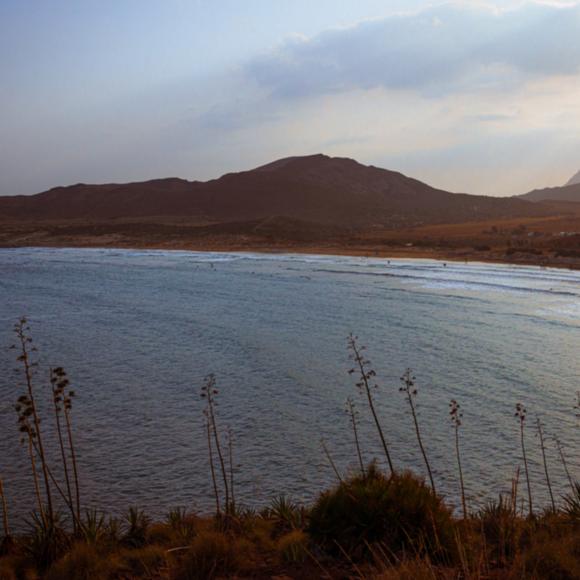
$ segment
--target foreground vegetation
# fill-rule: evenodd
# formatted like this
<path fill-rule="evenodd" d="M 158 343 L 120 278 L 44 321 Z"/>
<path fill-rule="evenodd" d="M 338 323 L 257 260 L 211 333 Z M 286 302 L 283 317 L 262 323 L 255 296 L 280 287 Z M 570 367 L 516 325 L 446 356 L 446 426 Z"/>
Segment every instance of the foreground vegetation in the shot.
<path fill-rule="evenodd" d="M 322 447 L 336 476 L 336 485 L 322 494 L 311 506 L 301 506 L 281 495 L 260 511 L 238 506 L 233 465 L 234 445 L 231 431 L 222 431 L 217 410 L 218 391 L 214 375 L 209 375 L 199 394 L 205 402 L 205 431 L 215 507 L 214 516 L 204 516 L 181 509 L 171 510 L 163 521 L 152 521 L 144 510 L 131 506 L 121 518 L 83 506 L 82 478 L 78 468 L 72 411 L 75 394 L 62 367 L 50 369 L 48 375 L 54 415 L 51 427 L 41 421 L 35 396 L 39 372 L 26 318 L 15 324 L 17 358 L 22 368 L 22 391 L 15 404 L 18 426 L 30 464 L 30 475 L 34 491 L 34 506 L 27 531 L 11 533 L 8 493 L 0 481 L 3 534 L 0 541 L 0 580 L 33 579 L 105 579 L 160 578 L 179 580 L 222 578 L 373 578 L 381 579 L 462 578 L 501 578 L 580 579 L 580 486 L 570 474 L 562 445 L 556 440 L 557 456 L 569 476 L 570 492 L 560 501 L 554 497 L 546 455 L 548 450 L 542 422 L 538 419 L 534 426 L 543 457 L 546 484 L 551 500 L 549 506 L 537 506 L 528 474 L 527 455 L 527 411 L 520 402 L 515 407 L 523 465 L 524 498 L 520 497 L 520 469 L 516 468 L 510 493 L 488 502 L 482 509 L 471 509 L 467 498 L 461 460 L 462 407 L 453 399 L 448 410 L 454 438 L 461 511 L 457 514 L 438 493 L 417 411 L 418 387 L 410 368 L 401 377 L 400 393 L 408 405 L 418 447 L 424 462 L 427 480 L 397 465 L 375 404 L 375 373 L 356 337 L 351 335 L 348 342 L 353 366 L 351 370 L 384 452 L 386 471 L 364 461 L 358 427 L 361 414 L 350 397 L 345 408 L 356 449 L 357 470 L 343 476 L 324 441 Z M 46 442 L 50 435 L 58 443 L 59 457 L 47 457 Z"/>

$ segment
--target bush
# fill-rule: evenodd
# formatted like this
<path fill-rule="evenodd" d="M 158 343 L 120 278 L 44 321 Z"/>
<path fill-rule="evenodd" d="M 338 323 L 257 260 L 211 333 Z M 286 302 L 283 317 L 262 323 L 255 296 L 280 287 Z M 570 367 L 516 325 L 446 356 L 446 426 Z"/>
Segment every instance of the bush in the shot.
<path fill-rule="evenodd" d="M 454 550 L 454 530 L 451 512 L 423 481 L 408 471 L 388 478 L 372 464 L 364 476 L 355 476 L 333 489 L 322 494 L 311 512 L 308 532 L 313 540 L 332 553 L 339 554 L 343 549 L 353 558 L 369 555 L 369 547 L 376 543 L 381 543 L 389 554 L 408 550 L 417 555 L 424 554 L 439 560 L 449 558 Z"/>
<path fill-rule="evenodd" d="M 580 536 L 568 530 L 559 537 L 554 537 L 553 530 L 550 530 L 546 533 L 537 535 L 525 554 L 523 561 L 522 577 L 556 580 L 571 580 L 580 578 Z"/>
<path fill-rule="evenodd" d="M 300 563 L 305 562 L 308 556 L 308 539 L 305 533 L 300 530 L 295 530 L 283 536 L 278 540 L 277 547 L 278 552 L 284 562 L 293 563 Z"/>
<path fill-rule="evenodd" d="M 120 555 L 120 569 L 127 572 L 134 577 L 152 577 L 163 567 L 167 565 L 166 551 L 162 547 L 155 545 L 149 545 L 142 548 L 131 550 L 125 550 Z"/>
<path fill-rule="evenodd" d="M 147 540 L 147 534 L 150 524 L 150 520 L 143 510 L 131 506 L 128 511 L 124 516 L 124 521 L 126 529 L 123 541 L 128 546 L 137 548 L 144 546 Z"/>
<path fill-rule="evenodd" d="M 294 529 L 300 529 L 304 527 L 305 511 L 296 503 L 282 494 L 272 500 L 266 515 L 276 523 L 277 531 L 279 533 L 290 531 Z"/>
<path fill-rule="evenodd" d="M 37 514 L 33 512 L 31 525 L 32 529 L 25 547 L 26 554 L 39 570 L 43 571 L 47 569 L 65 553 L 69 547 L 69 538 L 61 526 L 59 517 L 56 515 L 53 521 L 46 521 Z"/>
<path fill-rule="evenodd" d="M 575 482 L 573 488 L 573 492 L 570 494 L 564 497 L 564 511 L 568 518 L 573 521 L 580 522 L 580 483 Z"/>
<path fill-rule="evenodd" d="M 500 495 L 498 501 L 489 501 L 480 511 L 478 515 L 484 536 L 488 553 L 488 557 L 492 564 L 499 565 L 504 565 L 513 559 L 517 551 L 521 534 L 521 522 L 519 522 L 510 503 Z"/>
<path fill-rule="evenodd" d="M 203 532 L 194 538 L 190 548 L 181 561 L 174 574 L 174 580 L 210 580 L 219 576 L 228 576 L 235 572 L 240 564 L 235 544 L 227 538 L 225 534 L 217 532 Z"/>
<path fill-rule="evenodd" d="M 58 561 L 52 566 L 47 575 L 47 580 L 105 580 L 111 576 L 111 570 L 107 558 L 100 556 L 94 546 L 84 543 L 78 543 L 62 559 Z"/>
<path fill-rule="evenodd" d="M 17 574 L 15 569 L 16 567 L 14 563 L 11 559 L 4 557 L 0 558 L 0 580 L 17 580 Z"/>

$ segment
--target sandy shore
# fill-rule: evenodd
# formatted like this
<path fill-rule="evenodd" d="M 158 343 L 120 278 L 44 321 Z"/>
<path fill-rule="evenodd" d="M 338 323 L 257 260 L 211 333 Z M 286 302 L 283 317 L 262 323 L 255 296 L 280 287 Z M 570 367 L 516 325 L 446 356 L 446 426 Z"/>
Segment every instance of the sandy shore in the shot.
<path fill-rule="evenodd" d="M 278 253 L 355 256 L 389 259 L 430 259 L 454 262 L 482 262 L 515 265 L 523 265 L 580 270 L 580 259 L 545 255 L 528 255 L 524 253 L 516 253 L 508 256 L 500 250 L 476 251 L 468 248 L 446 249 L 420 247 L 387 247 L 371 244 L 350 244 L 322 243 L 312 244 L 278 243 L 272 244 L 244 242 L 219 241 L 198 243 L 169 241 L 160 243 L 136 241 L 130 242 L 126 240 L 83 237 L 79 239 L 63 240 L 15 240 L 11 243 L 0 243 L 0 248 L 30 247 L 73 248 L 139 249 L 220 252 L 245 252 L 273 254 Z"/>

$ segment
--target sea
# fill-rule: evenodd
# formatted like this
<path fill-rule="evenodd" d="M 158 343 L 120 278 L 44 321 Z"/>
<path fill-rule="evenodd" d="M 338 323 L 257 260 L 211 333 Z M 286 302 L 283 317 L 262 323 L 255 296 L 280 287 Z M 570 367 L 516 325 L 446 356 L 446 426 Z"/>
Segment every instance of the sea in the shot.
<path fill-rule="evenodd" d="M 79 466 L 83 505 L 118 515 L 135 505 L 158 519 L 176 506 L 206 514 L 214 508 L 202 390 L 209 374 L 216 380 L 216 418 L 228 469 L 231 458 L 237 504 L 259 510 L 281 494 L 305 506 L 338 480 L 328 455 L 343 478 L 356 472 L 358 463 L 351 420 L 344 407 L 349 396 L 355 407 L 363 460 L 388 468 L 364 392 L 360 391 L 347 339 L 352 332 L 375 373 L 370 389 L 396 470 L 409 469 L 426 476 L 407 397 L 400 391 L 402 374 L 409 368 L 415 377 L 418 424 L 437 488 L 451 506 L 460 506 L 454 426 L 449 416 L 450 400 L 457 400 L 463 415 L 458 438 L 468 504 L 474 510 L 509 492 L 518 473 L 522 510 L 526 501 L 519 418 L 514 415 L 516 403 L 525 406 L 524 437 L 535 505 L 547 508 L 549 498 L 538 430 L 539 419 L 545 436 L 546 464 L 557 503 L 570 491 L 570 478 L 580 478 L 580 431 L 578 401 L 580 386 L 580 272 L 529 266 L 317 255 L 138 250 L 17 248 L 0 250 L 0 470 L 10 511 L 23 523 L 35 506 L 27 446 L 20 441 L 14 404 L 25 388 L 13 328 L 23 315 L 29 322 L 35 362 L 34 387 L 50 462 L 56 477 L 62 477 L 55 435 L 49 368 L 64 366 L 75 392 L 72 419 Z"/>

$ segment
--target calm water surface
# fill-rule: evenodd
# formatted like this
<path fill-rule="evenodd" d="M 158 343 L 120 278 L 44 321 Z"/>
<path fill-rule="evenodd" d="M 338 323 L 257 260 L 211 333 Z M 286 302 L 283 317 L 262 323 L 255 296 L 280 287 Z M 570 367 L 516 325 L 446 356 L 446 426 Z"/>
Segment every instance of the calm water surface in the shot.
<path fill-rule="evenodd" d="M 458 489 L 448 408 L 450 398 L 459 400 L 465 413 L 461 433 L 466 484 L 472 503 L 479 503 L 509 488 L 514 468 L 521 463 L 514 407 L 521 400 L 528 408 L 528 441 L 535 495 L 547 499 L 537 439 L 531 426 L 540 414 L 548 435 L 563 440 L 573 474 L 580 478 L 580 431 L 573 407 L 580 384 L 580 272 L 494 265 L 371 259 L 345 257 L 76 249 L 0 249 L 0 469 L 13 510 L 23 513 L 33 508 L 25 448 L 20 446 L 13 403 L 22 390 L 21 379 L 14 373 L 13 324 L 22 313 L 29 317 L 41 364 L 36 382 L 48 402 L 47 367 L 65 365 L 78 394 L 74 409 L 85 501 L 113 512 L 138 504 L 157 516 L 174 506 L 195 506 L 202 511 L 211 509 L 211 491 L 199 393 L 205 374 L 215 372 L 219 386 L 219 422 L 234 431 L 237 493 L 245 505 L 264 506 L 273 495 L 283 492 L 307 502 L 334 479 L 318 443 L 323 436 L 338 465 L 345 471 L 355 465 L 353 439 L 344 410 L 345 397 L 352 395 L 359 406 L 365 458 L 382 457 L 364 402 L 347 372 L 350 366 L 345 338 L 351 331 L 359 335 L 378 374 L 377 403 L 396 464 L 424 472 L 404 399 L 398 391 L 400 374 L 410 366 L 418 378 L 420 419 L 439 488 L 456 504 Z M 566 492 L 566 475 L 549 440 L 549 465 L 558 493 Z"/>

